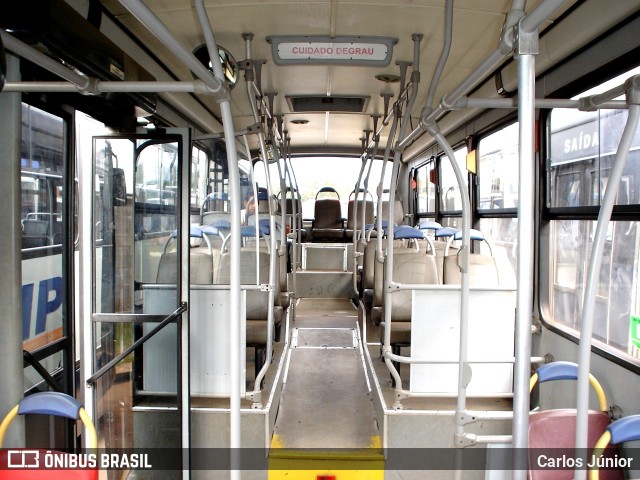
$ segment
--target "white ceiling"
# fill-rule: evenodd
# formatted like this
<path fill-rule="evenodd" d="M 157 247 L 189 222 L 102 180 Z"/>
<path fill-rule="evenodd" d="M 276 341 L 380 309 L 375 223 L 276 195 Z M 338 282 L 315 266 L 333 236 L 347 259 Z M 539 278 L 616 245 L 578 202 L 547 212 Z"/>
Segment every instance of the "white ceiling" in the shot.
<path fill-rule="evenodd" d="M 370 115 L 383 113 L 384 107 L 380 93 L 392 92 L 397 96 L 398 84 L 384 84 L 373 77 L 380 73 L 399 74 L 395 61 L 413 59 L 412 33 L 422 33 L 420 62 L 421 84 L 413 116 L 415 125 L 426 96 L 426 92 L 443 44 L 444 0 L 327 0 L 305 1 L 281 0 L 206 0 L 205 4 L 217 42 L 226 48 L 240 61 L 246 57 L 242 32 L 254 33 L 253 58 L 268 60 L 263 69 L 262 90 L 278 92 L 274 107 L 274 113 L 283 115 L 294 147 L 359 147 L 363 129 L 373 127 Z M 272 35 L 360 35 L 397 37 L 399 41 L 394 50 L 392 63 L 386 68 L 330 66 L 277 66 L 273 61 L 266 37 Z M 512 3 L 508 0 L 456 0 L 454 10 L 454 29 L 451 53 L 435 96 L 437 100 L 456 86 L 496 47 L 505 15 Z M 204 42 L 192 0 L 145 0 L 145 4 L 153 11 L 183 45 L 191 50 Z M 328 122 L 326 113 L 310 114 L 294 114 L 290 112 L 284 95 L 334 95 L 357 94 L 371 97 L 365 114 L 329 114 Z M 192 78 L 188 69 L 151 34 L 116 0 L 104 0 L 103 4 L 128 28 L 138 36 L 163 63 L 180 79 L 188 80 Z M 253 123 L 243 79 L 232 92 L 232 106 L 237 130 Z M 289 122 L 296 117 L 310 120 L 306 126 L 293 125 Z M 202 100 L 214 112 L 218 111 L 216 103 L 209 97 Z M 530 0 L 526 8 L 529 12 L 540 0 Z"/>

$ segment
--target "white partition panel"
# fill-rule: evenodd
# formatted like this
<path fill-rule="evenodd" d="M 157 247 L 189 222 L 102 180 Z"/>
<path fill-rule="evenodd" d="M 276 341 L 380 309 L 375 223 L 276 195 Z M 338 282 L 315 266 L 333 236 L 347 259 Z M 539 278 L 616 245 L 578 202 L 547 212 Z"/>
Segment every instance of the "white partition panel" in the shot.
<path fill-rule="evenodd" d="M 227 397 L 230 393 L 229 296 L 231 292 L 227 289 L 212 289 L 205 286 L 199 286 L 190 290 L 190 384 L 192 394 L 203 396 L 211 395 Z M 177 381 L 177 350 L 176 325 L 172 324 L 167 326 L 145 344 L 143 352 L 143 388 L 145 392 L 160 394 L 175 394 Z M 158 314 L 174 310 L 176 304 L 175 289 L 157 288 L 145 285 L 144 294 L 144 314 Z M 246 364 L 246 348 L 245 344 L 246 330 L 245 318 L 246 292 L 242 290 L 241 307 L 241 376 L 242 396 L 245 392 Z M 155 327 L 156 323 L 144 324 L 143 332 L 146 333 Z"/>
<path fill-rule="evenodd" d="M 472 377 L 467 390 L 469 396 L 512 393 L 513 389 L 513 363 L 473 363 L 485 360 L 512 360 L 514 355 L 515 309 L 515 291 L 511 289 L 486 289 L 472 288 L 470 292 L 468 357 L 472 372 Z M 460 311 L 460 286 L 438 285 L 428 289 L 413 291 L 412 312 L 411 357 L 436 361 L 457 360 L 459 353 Z M 456 393 L 458 386 L 458 363 L 452 364 L 411 364 L 410 377 L 410 392 L 419 394 Z"/>
<path fill-rule="evenodd" d="M 191 387 L 191 394 L 205 396 L 209 395 L 226 396 L 230 395 L 230 325 L 229 321 L 230 315 L 230 290 L 210 289 L 202 287 L 196 289 L 191 288 L 191 308 L 190 339 L 191 353 L 190 357 Z M 241 310 L 240 314 L 241 332 L 240 344 L 241 348 L 241 395 L 245 394 L 246 386 L 246 324 L 245 319 L 246 291 L 242 290 L 241 295 Z"/>
<path fill-rule="evenodd" d="M 177 386 L 178 359 L 177 354 L 177 331 L 176 324 L 167 325 L 153 337 L 146 342 L 143 347 L 143 391 L 150 394 L 176 394 Z M 176 288 L 158 288 L 151 285 L 145 285 L 143 289 L 144 301 L 144 314 L 168 315 L 177 308 Z M 158 323 L 144 323 L 143 328 L 143 334 L 147 334 L 156 327 Z"/>

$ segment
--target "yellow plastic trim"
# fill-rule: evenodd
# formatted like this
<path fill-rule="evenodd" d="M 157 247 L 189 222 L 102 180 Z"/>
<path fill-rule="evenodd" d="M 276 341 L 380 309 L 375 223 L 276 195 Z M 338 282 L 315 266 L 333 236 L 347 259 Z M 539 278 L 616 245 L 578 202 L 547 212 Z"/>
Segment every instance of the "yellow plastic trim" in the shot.
<path fill-rule="evenodd" d="M 601 411 L 606 412 L 608 411 L 608 407 L 607 403 L 606 396 L 603 389 L 597 379 L 591 374 L 589 374 L 589 381 L 592 387 L 596 392 Z"/>
<path fill-rule="evenodd" d="M 19 405 L 16 405 L 5 417 L 0 425 L 0 447 L 2 447 L 4 440 L 5 435 L 9 425 L 18 414 Z"/>
<path fill-rule="evenodd" d="M 79 416 L 85 427 L 85 432 L 87 436 L 87 448 L 94 449 L 98 448 L 98 439 L 97 432 L 90 418 L 85 409 L 81 407 L 79 411 Z"/>
<path fill-rule="evenodd" d="M 368 448 L 347 451 L 313 450 L 288 449 L 285 445 L 281 436 L 274 434 L 271 443 L 271 450 L 269 454 L 269 463 L 268 480 L 316 480 L 320 476 L 333 476 L 338 480 L 384 480 L 384 454 L 382 450 L 382 443 L 379 436 L 372 436 Z"/>
<path fill-rule="evenodd" d="M 611 439 L 611 434 L 607 429 L 603 434 L 597 442 L 594 448 L 593 453 L 593 457 L 598 457 L 602 454 L 609 443 Z M 589 480 L 599 480 L 599 470 L 596 464 L 589 472 Z"/>
<path fill-rule="evenodd" d="M 531 376 L 530 381 L 530 394 L 538 381 L 538 375 L 539 374 L 535 373 Z"/>

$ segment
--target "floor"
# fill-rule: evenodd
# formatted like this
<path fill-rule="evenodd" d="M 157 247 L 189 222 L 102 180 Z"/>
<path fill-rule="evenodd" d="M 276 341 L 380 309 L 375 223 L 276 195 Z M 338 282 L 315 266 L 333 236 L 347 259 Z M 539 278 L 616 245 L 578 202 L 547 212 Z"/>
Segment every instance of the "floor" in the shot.
<path fill-rule="evenodd" d="M 364 370 L 357 310 L 349 299 L 307 299 L 301 300 L 298 306 L 292 333 L 292 344 L 281 404 L 275 428 L 274 446 L 301 449 L 331 449 L 366 448 L 378 446 L 379 441 L 369 382 Z"/>

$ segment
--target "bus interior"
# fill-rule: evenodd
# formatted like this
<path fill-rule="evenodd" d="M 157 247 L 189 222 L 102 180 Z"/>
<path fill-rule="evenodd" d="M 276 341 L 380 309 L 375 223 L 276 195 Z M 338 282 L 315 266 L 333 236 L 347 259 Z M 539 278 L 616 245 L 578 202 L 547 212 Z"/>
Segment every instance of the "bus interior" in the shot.
<path fill-rule="evenodd" d="M 81 424 L 94 423 L 98 452 L 115 452 L 115 460 L 91 473 L 102 480 L 154 478 L 250 479 L 530 479 L 639 478 L 640 463 L 631 461 L 640 435 L 640 274 L 640 128 L 640 0 L 594 0 L 324 0 L 312 1 L 25 0 L 4 6 L 0 21 L 0 108 L 3 118 L 0 220 L 3 230 L 0 341 L 0 415 L 42 391 L 77 397 L 90 423 L 31 414 L 0 425 L 0 447 L 88 451 L 92 437 Z M 122 453 L 148 452 L 153 467 L 117 460 Z M 586 454 L 609 443 L 606 465 L 591 465 Z"/>

